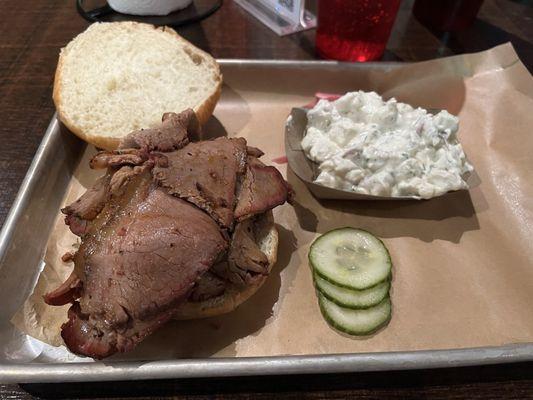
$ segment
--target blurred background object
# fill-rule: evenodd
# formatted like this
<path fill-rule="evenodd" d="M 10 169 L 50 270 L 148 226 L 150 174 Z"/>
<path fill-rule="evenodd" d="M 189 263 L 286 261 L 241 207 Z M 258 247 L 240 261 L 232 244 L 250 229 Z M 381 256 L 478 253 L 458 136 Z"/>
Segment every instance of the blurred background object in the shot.
<path fill-rule="evenodd" d="M 149 15 L 154 16 L 167 15 L 171 13 L 185 8 L 191 4 L 193 0 L 108 0 L 108 3 L 111 8 L 116 11 L 122 13 L 134 15 Z"/>
<path fill-rule="evenodd" d="M 281 37 L 282 36 L 298 32 L 316 27 L 316 17 L 306 9 L 305 0 L 233 0 L 239 5 Z"/>
<path fill-rule="evenodd" d="M 416 0 L 413 9 L 413 13 L 418 20 L 430 29 L 435 29 L 441 31 L 460 31 L 466 29 L 472 25 L 484 0 Z"/>
<path fill-rule="evenodd" d="M 129 20 L 147 23 L 158 26 L 162 26 L 166 25 L 176 27 L 185 25 L 197 22 L 208 17 L 218 10 L 222 4 L 222 0 L 168 0 L 157 2 L 150 0 L 110 0 L 109 4 L 104 0 L 76 0 L 76 7 L 80 15 L 89 22 L 104 22 L 125 21 Z"/>
<path fill-rule="evenodd" d="M 353 61 L 362 62 L 376 60 L 382 57 L 400 4 L 400 0 L 318 0 L 318 26 L 316 36 L 316 46 L 317 52 L 322 58 L 346 61 Z"/>

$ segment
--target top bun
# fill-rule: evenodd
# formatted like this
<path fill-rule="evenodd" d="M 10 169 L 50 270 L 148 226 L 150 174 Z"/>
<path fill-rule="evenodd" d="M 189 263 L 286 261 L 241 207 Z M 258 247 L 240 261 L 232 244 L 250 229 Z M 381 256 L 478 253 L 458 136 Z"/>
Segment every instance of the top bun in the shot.
<path fill-rule="evenodd" d="M 61 51 L 55 77 L 53 97 L 60 119 L 70 130 L 84 140 L 100 148 L 111 150 L 115 149 L 123 137 L 135 130 L 160 124 L 161 115 L 167 112 L 180 112 L 191 107 L 195 112 L 201 125 L 211 116 L 220 95 L 222 78 L 218 64 L 210 55 L 195 47 L 168 27 L 158 28 L 151 25 L 134 22 L 114 22 L 110 23 L 95 23 L 75 38 Z"/>

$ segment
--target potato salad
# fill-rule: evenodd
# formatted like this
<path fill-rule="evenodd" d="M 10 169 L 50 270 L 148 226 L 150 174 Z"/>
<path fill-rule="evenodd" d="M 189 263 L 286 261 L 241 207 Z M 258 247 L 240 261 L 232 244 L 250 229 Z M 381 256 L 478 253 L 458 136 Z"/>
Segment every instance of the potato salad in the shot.
<path fill-rule="evenodd" d="M 407 196 L 426 199 L 438 196 L 446 192 L 468 188 L 464 178 L 473 170 L 456 136 L 459 119 L 444 110 L 434 115 L 422 108 L 414 108 L 393 98 L 385 101 L 375 92 L 349 92 L 335 101 L 321 100 L 307 113 L 308 125 L 301 145 L 307 157 L 318 165 L 319 172 L 314 182 L 330 187 L 370 195 L 400 197 Z"/>

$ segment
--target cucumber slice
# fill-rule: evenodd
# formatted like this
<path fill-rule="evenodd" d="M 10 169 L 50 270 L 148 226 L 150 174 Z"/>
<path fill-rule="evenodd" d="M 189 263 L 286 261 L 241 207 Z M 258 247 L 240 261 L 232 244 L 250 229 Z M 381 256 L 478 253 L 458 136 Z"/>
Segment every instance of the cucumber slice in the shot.
<path fill-rule="evenodd" d="M 310 248 L 309 257 L 310 262 L 317 274 L 338 286 L 360 290 L 367 289 L 383 281 L 389 277 L 392 268 L 390 256 L 384 244 L 375 236 L 364 230 L 347 227 L 330 231 L 322 235 L 314 241 Z"/>
<path fill-rule="evenodd" d="M 368 289 L 361 290 L 349 289 L 337 286 L 322 278 L 318 274 L 314 274 L 315 283 L 317 288 L 326 298 L 340 306 L 348 308 L 363 309 L 371 307 L 381 302 L 388 294 L 390 287 L 390 281 L 386 280 Z"/>
<path fill-rule="evenodd" d="M 340 331 L 353 335 L 368 335 L 374 332 L 384 325 L 390 320 L 391 312 L 391 302 L 388 296 L 375 306 L 365 309 L 351 309 L 341 307 L 329 300 L 318 291 L 319 304 L 322 314 L 330 326 Z"/>

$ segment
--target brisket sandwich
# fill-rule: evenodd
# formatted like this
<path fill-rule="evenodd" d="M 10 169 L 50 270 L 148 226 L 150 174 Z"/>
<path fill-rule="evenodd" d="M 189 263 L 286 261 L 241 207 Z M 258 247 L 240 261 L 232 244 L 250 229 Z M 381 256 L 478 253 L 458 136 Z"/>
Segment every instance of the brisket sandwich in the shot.
<path fill-rule="evenodd" d="M 271 209 L 289 200 L 291 193 L 289 186 L 274 167 L 264 165 L 259 159 L 263 152 L 247 145 L 245 139 L 223 137 L 208 141 L 191 141 L 199 136 L 199 126 L 194 111 L 188 110 L 180 114 L 166 113 L 159 127 L 133 132 L 122 140 L 117 150 L 99 152 L 91 159 L 90 168 L 105 169 L 105 174 L 75 202 L 63 209 L 66 224 L 82 241 L 73 257 L 74 269 L 70 277 L 57 289 L 45 295 L 45 302 L 51 305 L 71 304 L 68 314 L 68 321 L 63 324 L 61 334 L 67 347 L 74 353 L 99 359 L 130 350 L 171 318 L 188 319 L 218 315 L 232 310 L 252 295 L 265 281 L 276 259 L 278 240 Z"/>

